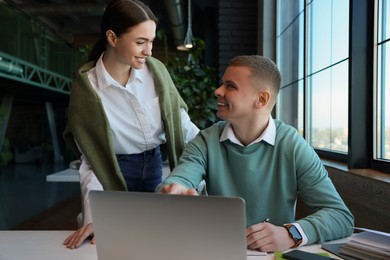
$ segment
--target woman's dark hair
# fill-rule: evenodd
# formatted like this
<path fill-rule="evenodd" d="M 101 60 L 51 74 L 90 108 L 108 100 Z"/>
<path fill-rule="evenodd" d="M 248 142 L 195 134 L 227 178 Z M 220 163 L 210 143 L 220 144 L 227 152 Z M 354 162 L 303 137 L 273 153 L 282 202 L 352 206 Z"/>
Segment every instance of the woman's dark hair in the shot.
<path fill-rule="evenodd" d="M 119 37 L 123 33 L 127 32 L 128 29 L 139 24 L 148 20 L 154 20 L 157 24 L 157 19 L 149 7 L 142 2 L 137 0 L 112 0 L 107 6 L 105 10 L 101 21 L 101 25 L 100 32 L 101 34 L 99 39 L 94 46 L 91 52 L 89 57 L 89 61 L 97 61 L 102 53 L 106 50 L 107 43 L 106 36 L 106 31 L 111 30 Z"/>

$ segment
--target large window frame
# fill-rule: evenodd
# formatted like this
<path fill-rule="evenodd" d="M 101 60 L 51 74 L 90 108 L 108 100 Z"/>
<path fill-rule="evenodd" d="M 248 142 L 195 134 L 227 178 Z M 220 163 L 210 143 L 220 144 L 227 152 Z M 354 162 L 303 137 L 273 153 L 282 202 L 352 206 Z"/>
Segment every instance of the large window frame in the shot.
<path fill-rule="evenodd" d="M 377 145 L 375 136 L 376 130 L 376 91 L 375 86 L 377 82 L 375 81 L 376 69 L 376 50 L 377 46 L 374 40 L 377 34 L 376 32 L 377 6 L 378 0 L 350 0 L 349 13 L 349 35 L 348 92 L 348 150 L 346 154 L 324 150 L 316 150 L 320 157 L 345 162 L 349 169 L 373 169 L 385 172 L 390 173 L 390 161 L 377 159 L 376 154 Z M 307 123 L 307 118 L 309 114 L 307 100 L 307 83 L 304 79 L 305 99 L 303 112 L 304 122 L 304 127 L 303 136 L 307 138 L 309 131 Z M 303 36 L 307 38 L 307 30 Z M 274 19 L 277 21 L 277 14 Z M 307 7 L 305 0 L 305 10 Z M 304 47 L 306 52 L 307 46 Z M 280 114 L 279 110 L 276 115 Z"/>
<path fill-rule="evenodd" d="M 376 0 L 374 7 L 374 36 L 375 34 L 373 51 L 374 61 L 373 71 L 374 91 L 374 101 L 373 106 L 374 114 L 373 123 L 374 127 L 373 132 L 374 137 L 373 146 L 373 157 L 372 162 L 373 168 L 388 172 L 389 172 L 390 164 L 386 157 L 386 159 L 382 159 L 383 155 L 385 152 L 385 118 L 384 113 L 390 113 L 384 109 L 385 105 L 385 88 L 390 89 L 390 86 L 383 86 L 388 79 L 385 82 L 385 78 L 389 76 L 386 69 L 390 67 L 390 63 L 385 63 L 384 61 L 386 54 L 384 51 L 390 52 L 389 48 L 386 49 L 389 45 L 390 40 L 389 35 L 386 35 L 386 25 L 390 24 L 385 20 L 390 18 L 385 15 L 386 5 L 390 5 L 390 1 Z M 378 7 L 382 4 L 382 10 Z M 382 14 L 382 21 L 379 19 Z M 383 108 L 385 112 L 382 111 Z"/>

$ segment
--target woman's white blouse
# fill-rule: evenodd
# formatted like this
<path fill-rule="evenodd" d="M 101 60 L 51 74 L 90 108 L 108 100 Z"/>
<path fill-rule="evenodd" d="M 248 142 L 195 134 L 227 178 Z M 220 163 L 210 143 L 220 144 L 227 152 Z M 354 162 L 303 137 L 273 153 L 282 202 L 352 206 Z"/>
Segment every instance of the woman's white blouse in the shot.
<path fill-rule="evenodd" d="M 146 65 L 140 70 L 132 69 L 131 74 L 125 86 L 122 86 L 112 78 L 105 68 L 101 56 L 95 67 L 87 72 L 87 74 L 92 86 L 100 98 L 110 125 L 111 129 L 114 153 L 119 154 L 133 154 L 140 153 L 154 148 L 166 142 L 166 139 L 160 111 L 159 100 L 155 89 L 153 76 Z M 83 154 L 81 157 L 82 162 L 79 170 L 80 176 L 80 184 L 84 202 L 84 206 L 83 210 L 84 216 L 84 225 L 92 222 L 89 205 L 88 194 L 90 190 L 103 190 L 102 186 L 91 169 L 91 166 Z M 198 134 L 199 130 L 191 121 L 186 111 L 181 108 L 181 119 L 184 138 L 186 143 L 194 138 Z"/>

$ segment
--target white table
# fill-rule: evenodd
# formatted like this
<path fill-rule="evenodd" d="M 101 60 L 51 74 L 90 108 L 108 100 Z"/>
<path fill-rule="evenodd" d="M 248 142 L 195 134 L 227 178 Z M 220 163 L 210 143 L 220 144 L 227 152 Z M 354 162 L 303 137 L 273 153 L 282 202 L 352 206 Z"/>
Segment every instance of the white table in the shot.
<path fill-rule="evenodd" d="M 79 182 L 80 180 L 79 173 L 78 169 L 70 168 L 63 170 L 46 176 L 46 181 L 49 182 Z M 162 168 L 163 174 L 163 179 L 164 179 L 169 175 L 170 171 L 169 164 L 164 163 Z"/>
<path fill-rule="evenodd" d="M 0 231 L 0 260 L 52 260 L 97 260 L 97 256 L 95 246 L 85 243 L 79 248 L 76 250 L 71 250 L 62 245 L 62 243 L 68 235 L 75 231 Z"/>
<path fill-rule="evenodd" d="M 66 237 L 75 231 L 0 231 L 0 260 L 54 260 L 97 260 L 96 247 L 90 244 L 89 241 L 84 242 L 80 248 L 72 250 L 68 249 L 64 246 L 62 244 Z M 320 248 L 320 245 L 303 246 L 299 249 L 306 251 L 316 253 L 325 251 Z M 252 256 L 248 257 L 248 260 L 270 260 L 275 258 L 271 253 L 266 256 Z M 342 259 L 337 257 L 332 255 L 336 259 Z"/>
<path fill-rule="evenodd" d="M 78 169 L 69 168 L 64 170 L 63 170 L 46 176 L 46 181 L 49 182 L 78 182 L 80 181 Z"/>

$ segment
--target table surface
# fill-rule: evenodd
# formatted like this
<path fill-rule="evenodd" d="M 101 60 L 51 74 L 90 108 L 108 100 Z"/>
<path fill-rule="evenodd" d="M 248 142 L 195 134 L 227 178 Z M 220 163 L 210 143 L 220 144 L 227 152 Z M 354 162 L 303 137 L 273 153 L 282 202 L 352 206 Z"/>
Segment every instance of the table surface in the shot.
<path fill-rule="evenodd" d="M 46 260 L 77 260 L 81 259 L 86 260 L 97 260 L 97 256 L 95 246 L 86 243 L 76 250 L 70 250 L 63 246 L 62 243 L 68 235 L 75 231 L 0 231 L 0 259 L 3 260 L 39 260 L 37 259 Z"/>
<path fill-rule="evenodd" d="M 78 169 L 69 168 L 64 170 L 63 170 L 46 176 L 46 181 L 49 182 L 78 182 L 80 181 Z"/>
<path fill-rule="evenodd" d="M 97 260 L 96 248 L 87 241 L 78 249 L 72 250 L 65 248 L 62 243 L 66 237 L 75 231 L 0 231 L 0 259 L 3 260 L 53 260 L 53 259 L 60 260 Z M 320 245 L 312 245 L 299 248 L 302 250 L 315 253 L 326 252 L 320 248 Z M 252 260 L 275 259 L 271 253 L 266 256 L 248 256 L 247 260 Z M 346 239 L 335 241 L 336 242 L 346 241 Z M 337 257 L 332 255 L 336 259 L 342 259 Z"/>
<path fill-rule="evenodd" d="M 46 181 L 49 182 L 79 182 L 80 178 L 78 169 L 70 168 L 68 168 L 61 171 L 55 172 L 46 176 Z M 162 170 L 163 174 L 163 179 L 164 179 L 169 175 L 170 171 L 169 165 L 165 163 L 164 162 Z"/>

